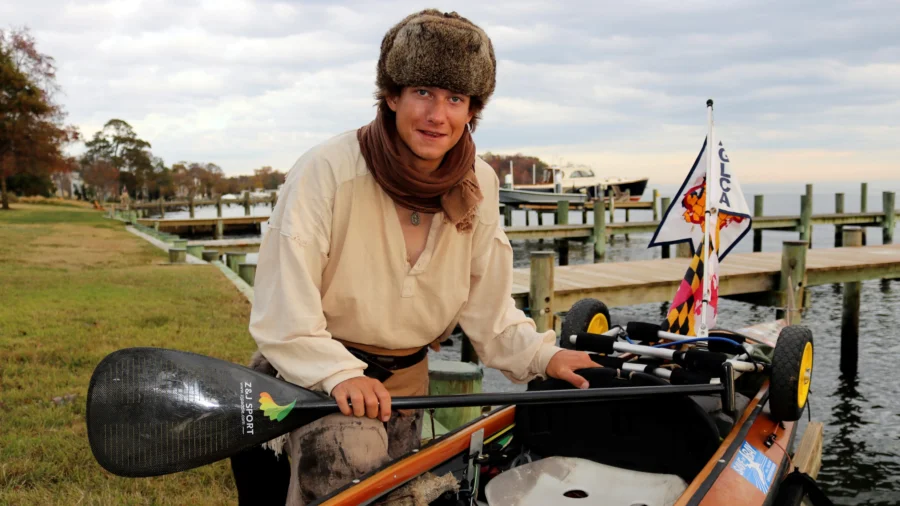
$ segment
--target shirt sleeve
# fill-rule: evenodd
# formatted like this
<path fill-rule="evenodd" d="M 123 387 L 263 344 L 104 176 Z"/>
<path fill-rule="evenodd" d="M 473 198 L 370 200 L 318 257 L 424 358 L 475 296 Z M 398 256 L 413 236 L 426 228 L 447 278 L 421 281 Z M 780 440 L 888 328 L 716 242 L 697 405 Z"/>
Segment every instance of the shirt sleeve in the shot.
<path fill-rule="evenodd" d="M 460 315 L 459 323 L 465 333 L 469 337 L 476 352 L 485 365 L 498 369 L 513 382 L 524 383 L 537 377 L 545 378 L 547 365 L 554 354 L 561 350 L 556 344 L 555 331 L 538 332 L 533 320 L 515 306 L 514 300 L 511 296 L 513 252 L 507 236 L 498 223 L 484 226 L 484 241 L 476 240 L 476 246 L 481 243 L 472 261 L 469 298 Z"/>
<path fill-rule="evenodd" d="M 322 273 L 328 259 L 331 224 L 331 213 L 335 184 L 323 160 L 301 158 L 283 188 L 283 193 L 270 220 L 270 224 L 260 246 L 249 329 L 261 352 L 286 381 L 329 394 L 336 385 L 345 380 L 363 375 L 366 364 L 350 354 L 342 344 L 330 337 L 322 307 L 321 292 Z"/>

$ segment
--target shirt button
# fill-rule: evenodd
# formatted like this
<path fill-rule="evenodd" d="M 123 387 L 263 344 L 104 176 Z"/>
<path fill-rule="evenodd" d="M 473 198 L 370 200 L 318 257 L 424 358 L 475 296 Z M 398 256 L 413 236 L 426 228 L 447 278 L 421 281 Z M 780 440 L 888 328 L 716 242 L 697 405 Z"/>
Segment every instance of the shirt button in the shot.
<path fill-rule="evenodd" d="M 402 297 L 412 297 L 414 292 L 414 279 L 409 277 L 404 280 L 402 290 Z"/>

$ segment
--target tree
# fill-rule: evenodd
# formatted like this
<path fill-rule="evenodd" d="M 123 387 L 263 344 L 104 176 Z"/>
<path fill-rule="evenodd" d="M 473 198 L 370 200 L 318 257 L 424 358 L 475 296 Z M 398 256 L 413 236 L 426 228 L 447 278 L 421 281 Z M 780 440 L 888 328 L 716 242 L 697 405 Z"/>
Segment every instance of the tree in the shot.
<path fill-rule="evenodd" d="M 89 185 L 94 189 L 96 195 L 101 201 L 105 201 L 108 196 L 114 194 L 117 190 L 119 178 L 119 170 L 108 161 L 103 159 L 91 162 L 86 165 L 82 164 L 82 171 L 84 182 Z"/>
<path fill-rule="evenodd" d="M 265 166 L 254 170 L 254 175 L 252 181 L 253 188 L 273 189 L 277 189 L 279 185 L 284 182 L 285 174 L 275 170 L 270 166 Z"/>
<path fill-rule="evenodd" d="M 505 176 L 510 173 L 510 162 L 512 162 L 513 172 L 513 184 L 532 184 L 533 169 L 539 183 L 542 171 L 550 166 L 536 157 L 524 155 L 520 153 L 513 155 L 499 155 L 488 152 L 480 157 L 493 168 L 503 184 Z"/>
<path fill-rule="evenodd" d="M 133 182 L 129 189 L 136 199 L 153 178 L 154 172 L 153 156 L 150 152 L 151 143 L 139 138 L 130 124 L 120 119 L 111 119 L 104 125 L 103 129 L 95 133 L 90 141 L 85 142 L 86 152 L 82 155 L 81 160 L 84 165 L 89 165 L 99 160 L 104 160 L 110 163 L 120 171 L 132 174 L 133 178 L 125 177 Z"/>
<path fill-rule="evenodd" d="M 61 106 L 55 102 L 54 95 L 57 90 L 54 59 L 39 52 L 35 40 L 26 29 L 7 32 L 0 29 L 0 191 L 2 195 L 2 209 L 9 210 L 7 179 L 15 175 L 28 175 L 37 180 L 49 180 L 52 173 L 64 170 L 68 167 L 63 150 L 64 146 L 78 139 L 78 132 L 74 127 L 62 125 L 65 114 Z"/>

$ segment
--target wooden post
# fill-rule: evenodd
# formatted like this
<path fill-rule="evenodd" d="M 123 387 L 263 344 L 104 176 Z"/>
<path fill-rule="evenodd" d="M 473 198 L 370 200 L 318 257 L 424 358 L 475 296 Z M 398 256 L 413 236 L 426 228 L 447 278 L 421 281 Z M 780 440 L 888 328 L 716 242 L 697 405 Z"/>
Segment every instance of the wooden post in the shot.
<path fill-rule="evenodd" d="M 160 197 L 158 201 L 160 219 L 164 219 L 165 215 L 164 201 L 162 197 Z"/>
<path fill-rule="evenodd" d="M 554 284 L 554 265 L 553 252 L 547 251 L 536 251 L 531 253 L 530 260 L 530 287 L 529 298 L 530 314 L 536 326 L 537 332 L 544 332 L 553 328 L 553 315 L 552 311 Z"/>
<path fill-rule="evenodd" d="M 222 219 L 220 219 L 216 221 L 216 222 L 214 238 L 217 239 L 222 239 L 224 235 L 224 223 Z"/>
<path fill-rule="evenodd" d="M 668 209 L 671 203 L 671 197 L 663 197 L 661 200 L 661 217 L 665 217 L 665 213 Z M 670 250 L 670 246 L 667 244 L 662 246 L 661 257 L 664 259 L 670 258 L 671 253 Z"/>
<path fill-rule="evenodd" d="M 195 218 L 195 211 L 194 196 L 190 194 L 188 203 L 189 205 L 189 214 L 190 218 Z"/>
<path fill-rule="evenodd" d="M 243 262 L 238 264 L 238 273 L 241 278 L 250 286 L 254 286 L 254 282 L 256 271 L 256 264 L 246 263 Z"/>
<path fill-rule="evenodd" d="M 602 197 L 595 201 L 593 210 L 594 214 L 593 234 L 594 248 L 594 262 L 601 262 L 605 259 L 606 245 L 606 216 L 605 201 Z"/>
<path fill-rule="evenodd" d="M 676 244 L 676 258 L 692 258 L 691 242 L 684 242 Z"/>
<path fill-rule="evenodd" d="M 858 346 L 859 326 L 861 281 L 843 283 L 843 295 L 841 329 L 840 371 L 844 374 L 855 374 L 857 370 L 858 358 Z M 842 240 L 845 247 L 862 247 L 862 230 L 858 227 L 845 227 Z"/>
<path fill-rule="evenodd" d="M 801 195 L 801 219 L 799 233 L 800 231 L 799 240 L 807 242 L 808 246 L 811 240 L 811 221 L 812 199 L 807 195 Z"/>
<path fill-rule="evenodd" d="M 177 264 L 186 263 L 186 249 L 182 248 L 173 247 L 168 250 L 169 255 L 170 263 Z"/>
<path fill-rule="evenodd" d="M 588 224 L 588 207 L 586 203 L 582 204 L 581 208 L 582 212 L 582 224 Z"/>
<path fill-rule="evenodd" d="M 627 224 L 630 220 L 630 209 L 626 207 L 625 212 L 625 221 Z M 629 235 L 627 232 L 625 235 L 624 233 L 625 239 L 627 243 L 629 240 Z"/>
<path fill-rule="evenodd" d="M 273 192 L 271 195 L 271 208 L 273 211 L 277 203 L 277 193 Z"/>
<path fill-rule="evenodd" d="M 863 182 L 861 184 L 861 188 L 860 213 L 867 213 L 867 183 Z M 864 227 L 862 227 L 862 245 L 865 246 L 867 245 L 867 229 Z"/>
<path fill-rule="evenodd" d="M 188 245 L 186 248 L 188 254 L 193 256 L 197 258 L 201 258 L 203 250 L 203 245 Z"/>
<path fill-rule="evenodd" d="M 216 203 L 217 217 L 220 218 L 222 217 L 222 198 L 220 194 L 216 199 Z"/>
<path fill-rule="evenodd" d="M 569 202 L 565 200 L 559 200 L 557 206 L 556 221 L 558 225 L 569 225 Z M 559 265 L 563 266 L 568 264 L 569 243 L 567 239 L 557 239 L 555 240 L 559 257 Z"/>
<path fill-rule="evenodd" d="M 538 225 L 540 226 L 544 226 L 544 215 L 541 209 L 537 209 L 536 211 L 538 219 Z"/>
<path fill-rule="evenodd" d="M 219 259 L 219 255 L 218 251 L 214 250 L 203 250 L 201 253 L 202 258 L 204 261 L 211 262 L 215 261 Z"/>
<path fill-rule="evenodd" d="M 525 219 L 525 226 L 530 226 L 530 210 L 527 208 L 524 209 Z"/>
<path fill-rule="evenodd" d="M 883 194 L 883 208 L 885 216 L 884 217 L 882 233 L 883 239 L 883 244 L 892 244 L 893 234 L 896 223 L 895 198 L 895 192 L 884 191 Z"/>
<path fill-rule="evenodd" d="M 764 195 L 754 195 L 754 217 L 762 217 L 764 212 Z M 753 252 L 762 252 L 763 234 L 763 230 L 753 230 Z"/>
<path fill-rule="evenodd" d="M 609 197 L 609 216 L 608 223 L 613 224 L 615 221 L 615 202 L 614 195 L 611 194 Z M 614 243 L 614 233 L 610 230 L 609 239 L 610 244 Z"/>
<path fill-rule="evenodd" d="M 663 209 L 658 209 L 657 205 L 659 202 L 659 193 L 658 189 L 653 189 L 653 209 L 652 207 L 653 214 L 653 221 L 658 221 L 659 219 L 660 213 Z"/>
<path fill-rule="evenodd" d="M 808 226 L 808 236 L 806 240 L 809 242 L 808 248 L 812 249 L 813 239 L 813 230 L 811 222 L 813 211 L 813 184 L 806 184 L 806 192 L 807 200 L 808 214 L 810 222 Z"/>
<path fill-rule="evenodd" d="M 250 199 L 250 193 L 248 190 L 244 195 L 244 199 L 243 203 L 245 214 L 245 216 L 250 216 L 251 214 Z"/>
<path fill-rule="evenodd" d="M 512 213 L 513 209 L 510 204 L 504 204 L 504 226 L 508 227 L 512 226 Z"/>
<path fill-rule="evenodd" d="M 806 241 L 784 241 L 782 253 L 781 271 L 778 288 L 779 296 L 779 308 L 776 312 L 776 319 L 786 319 L 792 324 L 800 324 L 801 316 L 800 310 L 803 306 L 805 288 L 806 284 L 806 252 L 808 245 Z M 788 306 L 789 296 L 789 289 L 795 294 L 793 298 L 796 312 L 788 317 L 785 310 Z"/>
<path fill-rule="evenodd" d="M 429 395 L 448 395 L 482 393 L 483 374 L 482 369 L 475 364 L 464 362 L 437 360 L 429 360 Z M 448 430 L 453 430 L 481 416 L 481 407 L 474 406 L 472 407 L 450 408 L 439 408 L 435 410 L 434 418 Z M 430 429 L 430 417 L 426 414 L 422 423 Z"/>
<path fill-rule="evenodd" d="M 835 214 L 844 214 L 844 197 L 845 197 L 844 193 L 835 193 Z M 843 225 L 835 225 L 834 247 L 842 247 L 843 231 Z"/>
<path fill-rule="evenodd" d="M 240 252 L 227 252 L 226 255 L 226 263 L 230 269 L 236 273 L 238 273 L 240 264 L 246 262 L 246 253 Z"/>

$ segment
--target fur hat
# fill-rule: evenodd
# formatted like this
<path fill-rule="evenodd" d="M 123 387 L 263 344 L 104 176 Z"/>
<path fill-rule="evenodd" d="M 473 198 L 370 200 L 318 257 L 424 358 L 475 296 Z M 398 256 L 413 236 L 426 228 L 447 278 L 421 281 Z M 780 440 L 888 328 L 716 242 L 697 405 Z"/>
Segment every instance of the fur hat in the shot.
<path fill-rule="evenodd" d="M 405 86 L 434 86 L 477 98 L 485 105 L 495 89 L 496 75 L 496 61 L 491 41 L 483 30 L 455 12 L 443 13 L 434 9 L 427 9 L 407 17 L 388 31 L 383 40 L 377 70 L 377 87 L 383 92 Z"/>

